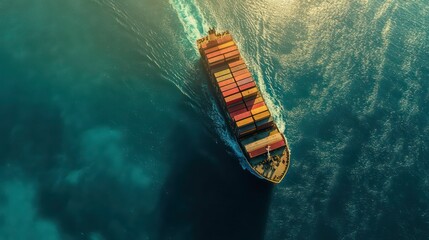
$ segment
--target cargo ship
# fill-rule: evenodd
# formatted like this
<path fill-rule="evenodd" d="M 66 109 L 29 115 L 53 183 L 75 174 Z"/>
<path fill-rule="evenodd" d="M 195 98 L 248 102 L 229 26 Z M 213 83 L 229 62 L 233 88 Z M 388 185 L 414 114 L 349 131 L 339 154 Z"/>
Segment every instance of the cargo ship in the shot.
<path fill-rule="evenodd" d="M 290 163 L 290 152 L 287 140 L 284 135 L 280 132 L 274 120 L 263 96 L 259 90 L 231 34 L 227 31 L 219 33 L 213 28 L 210 28 L 207 36 L 197 40 L 197 46 L 200 53 L 202 62 L 208 73 L 211 85 L 216 96 L 218 104 L 222 109 L 231 131 L 235 137 L 246 158 L 245 160 L 241 160 L 242 166 L 256 176 L 273 183 L 280 183 L 285 176 L 288 170 Z"/>

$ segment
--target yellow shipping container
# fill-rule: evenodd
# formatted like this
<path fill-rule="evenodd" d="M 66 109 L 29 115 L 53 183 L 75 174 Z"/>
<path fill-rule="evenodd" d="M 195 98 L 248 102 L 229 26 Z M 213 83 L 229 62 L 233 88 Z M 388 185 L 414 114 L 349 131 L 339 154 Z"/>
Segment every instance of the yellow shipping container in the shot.
<path fill-rule="evenodd" d="M 214 73 L 214 75 L 216 78 L 227 74 L 230 73 L 230 70 L 228 69 Z"/>
<path fill-rule="evenodd" d="M 245 98 L 250 97 L 255 95 L 258 94 L 258 90 L 255 86 L 254 88 L 249 89 L 242 92 L 241 93 L 244 99 Z"/>
<path fill-rule="evenodd" d="M 226 43 L 216 46 L 219 48 L 217 49 L 221 49 L 235 45 L 234 41 L 231 41 Z"/>
<path fill-rule="evenodd" d="M 261 106 L 261 107 L 251 110 L 252 115 L 256 115 L 257 114 L 268 110 L 269 109 L 265 106 Z"/>
<path fill-rule="evenodd" d="M 265 111 L 265 112 L 260 113 L 253 116 L 253 117 L 255 121 L 259 121 L 263 119 L 268 118 L 271 116 L 269 111 Z"/>
<path fill-rule="evenodd" d="M 232 76 L 231 74 L 229 74 L 216 78 L 217 82 L 220 82 L 226 80 L 233 77 Z"/>
<path fill-rule="evenodd" d="M 254 121 L 252 117 L 247 117 L 249 118 L 246 118 L 237 122 L 236 123 L 239 128 L 253 123 Z"/>

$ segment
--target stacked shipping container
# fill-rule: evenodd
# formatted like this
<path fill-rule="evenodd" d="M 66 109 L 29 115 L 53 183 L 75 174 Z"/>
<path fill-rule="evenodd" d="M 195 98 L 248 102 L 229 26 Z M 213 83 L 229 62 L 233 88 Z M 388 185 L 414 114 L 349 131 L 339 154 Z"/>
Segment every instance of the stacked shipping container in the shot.
<path fill-rule="evenodd" d="M 219 38 L 216 42 L 212 42 L 202 50 L 203 55 L 219 96 L 224 108 L 228 113 L 231 126 L 240 141 L 249 136 L 256 140 L 245 145 L 244 148 L 251 158 L 261 155 L 267 152 L 267 145 L 271 151 L 285 146 L 285 141 L 282 135 L 278 131 L 273 122 L 273 118 L 262 97 L 251 74 L 241 56 L 235 43 L 229 35 L 227 37 Z M 268 137 L 262 133 L 267 129 L 272 130 Z M 260 132 L 261 137 L 257 137 Z"/>

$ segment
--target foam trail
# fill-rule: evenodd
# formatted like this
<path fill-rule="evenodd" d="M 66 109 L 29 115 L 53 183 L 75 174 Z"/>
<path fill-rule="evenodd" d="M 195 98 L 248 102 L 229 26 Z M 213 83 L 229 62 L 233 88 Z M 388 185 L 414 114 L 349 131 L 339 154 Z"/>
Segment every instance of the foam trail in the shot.
<path fill-rule="evenodd" d="M 195 58 L 198 58 L 198 50 L 196 47 L 196 40 L 204 36 L 205 35 L 205 31 L 209 29 L 209 25 L 208 25 L 206 20 L 199 8 L 198 4 L 193 0 L 186 1 L 182 0 L 170 0 L 170 3 L 174 9 L 177 13 L 179 20 L 183 27 L 186 37 L 188 41 L 194 48 L 197 54 L 195 54 Z M 220 137 L 232 150 L 235 155 L 239 157 L 241 162 L 244 157 L 237 143 L 234 138 L 229 132 L 226 125 L 225 121 L 214 99 L 207 86 L 204 86 L 205 94 L 210 99 L 211 107 L 208 115 L 212 120 L 215 126 L 216 132 Z"/>
<path fill-rule="evenodd" d="M 194 46 L 195 46 L 196 39 L 201 38 L 205 33 L 205 31 L 209 29 L 209 25 L 208 25 L 199 8 L 197 3 L 193 0 L 188 1 L 178 0 L 169 0 L 170 3 L 175 10 L 182 25 L 184 29 L 187 40 Z"/>

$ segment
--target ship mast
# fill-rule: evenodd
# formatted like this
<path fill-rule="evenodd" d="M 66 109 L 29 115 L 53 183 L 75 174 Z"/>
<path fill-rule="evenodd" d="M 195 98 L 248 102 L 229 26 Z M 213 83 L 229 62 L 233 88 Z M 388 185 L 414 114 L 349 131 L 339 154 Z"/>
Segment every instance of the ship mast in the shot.
<path fill-rule="evenodd" d="M 271 146 L 269 144 L 266 149 L 267 151 L 267 160 L 270 160 L 271 158 L 270 154 L 270 150 Z"/>

